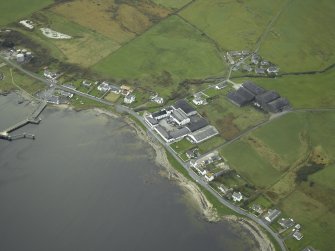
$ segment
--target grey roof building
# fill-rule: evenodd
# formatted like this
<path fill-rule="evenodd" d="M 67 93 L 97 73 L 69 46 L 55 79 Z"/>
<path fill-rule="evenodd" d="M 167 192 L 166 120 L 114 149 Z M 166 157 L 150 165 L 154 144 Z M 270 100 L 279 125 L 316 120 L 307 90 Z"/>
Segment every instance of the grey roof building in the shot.
<path fill-rule="evenodd" d="M 275 113 L 282 112 L 284 110 L 289 108 L 290 106 L 288 100 L 282 97 L 279 98 L 269 103 L 264 107 L 268 112 Z"/>
<path fill-rule="evenodd" d="M 166 117 L 168 116 L 168 112 L 165 110 L 162 110 L 155 112 L 151 114 L 153 118 L 157 119 L 161 119 Z"/>
<path fill-rule="evenodd" d="M 267 91 L 264 93 L 256 96 L 256 102 L 263 108 L 265 108 L 266 104 L 267 104 L 279 98 L 280 97 L 278 93 L 274 91 L 270 90 L 272 91 Z"/>
<path fill-rule="evenodd" d="M 189 129 L 185 127 L 182 128 L 175 131 L 173 131 L 169 133 L 171 137 L 175 140 L 177 140 L 184 137 L 190 133 Z"/>
<path fill-rule="evenodd" d="M 218 133 L 217 129 L 214 127 L 210 125 L 207 126 L 188 135 L 195 143 L 199 143 L 204 141 L 208 139 L 217 135 Z"/>
<path fill-rule="evenodd" d="M 188 123 L 186 127 L 192 132 L 196 131 L 208 125 L 209 125 L 208 121 L 204 118 L 199 115 L 194 115 L 190 117 L 190 122 Z"/>
<path fill-rule="evenodd" d="M 264 88 L 258 86 L 252 82 L 251 81 L 247 81 L 245 82 L 244 82 L 242 86 L 250 92 L 256 96 L 257 95 L 258 95 L 262 94 L 266 92 Z"/>
<path fill-rule="evenodd" d="M 228 94 L 227 96 L 230 101 L 234 104 L 238 106 L 243 106 L 249 103 L 254 100 L 255 96 L 255 95 L 242 86 L 237 91 L 229 93 Z"/>
<path fill-rule="evenodd" d="M 176 103 L 172 106 L 176 109 L 180 109 L 179 108 L 183 110 L 184 111 L 186 115 L 190 116 L 193 115 L 194 115 L 198 112 L 185 100 L 184 99 L 176 101 Z"/>
<path fill-rule="evenodd" d="M 171 113 L 171 118 L 179 125 L 184 125 L 190 122 L 190 119 L 184 111 L 180 108 L 179 108 L 175 110 Z"/>
<path fill-rule="evenodd" d="M 272 223 L 281 213 L 282 212 L 277 209 L 272 209 L 268 210 L 268 211 L 264 218 L 270 223 Z"/>

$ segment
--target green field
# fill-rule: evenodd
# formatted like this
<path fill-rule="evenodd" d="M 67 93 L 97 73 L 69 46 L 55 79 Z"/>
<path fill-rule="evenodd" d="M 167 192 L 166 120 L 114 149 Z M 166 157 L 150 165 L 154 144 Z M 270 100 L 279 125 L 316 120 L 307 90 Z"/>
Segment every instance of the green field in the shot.
<path fill-rule="evenodd" d="M 142 79 L 142 85 L 154 90 L 158 88 L 165 93 L 170 93 L 174 88 L 178 88 L 173 83 L 189 78 L 200 78 L 219 73 L 226 69 L 214 46 L 195 29 L 176 16 L 173 16 L 168 19 L 163 21 L 159 24 L 109 56 L 96 65 L 92 68 L 97 72 L 107 77 Z M 173 82 L 165 82 L 159 85 L 155 79 L 164 72 L 172 76 Z"/>
<path fill-rule="evenodd" d="M 334 46 L 335 40 L 335 31 L 333 27 L 334 19 L 335 5 L 333 0 L 322 0 L 318 1 L 312 0 L 295 0 L 290 3 L 273 27 L 262 45 L 260 50 L 260 54 L 279 65 L 282 71 L 289 72 L 295 72 L 317 70 L 323 69 L 335 62 L 335 50 Z"/>
<path fill-rule="evenodd" d="M 299 242 L 293 239 L 288 239 L 287 244 L 291 250 L 299 250 L 309 245 L 322 250 L 331 250 L 331 238 L 334 234 L 335 225 L 333 208 L 335 207 L 334 191 L 335 171 L 334 165 L 335 159 L 335 111 L 326 111 L 324 112 L 297 112 L 286 115 L 258 129 L 254 132 L 240 140 L 223 148 L 221 153 L 238 173 L 261 189 L 267 187 L 266 191 L 276 205 L 284 211 L 285 215 L 293 218 L 302 225 L 302 232 L 305 236 L 303 240 Z M 316 158 L 320 158 L 325 155 L 325 166 L 322 170 L 308 176 L 306 181 L 296 182 L 296 172 Z M 279 161 L 284 161 L 289 164 L 289 168 L 282 171 L 278 170 Z M 255 138 L 258 144 L 253 144 L 248 141 L 249 136 Z M 274 158 L 278 156 L 279 160 Z"/>
<path fill-rule="evenodd" d="M 157 3 L 155 4 L 161 5 L 165 7 L 174 9 L 178 9 L 184 6 L 190 2 L 192 1 L 190 0 L 153 0 L 151 1 Z"/>
<path fill-rule="evenodd" d="M 280 177 L 281 173 L 279 171 L 272 167 L 270 163 L 266 160 L 260 157 L 255 150 L 251 148 L 248 144 L 242 141 L 239 141 L 226 147 L 224 147 L 220 154 L 227 160 L 229 165 L 235 169 L 236 169 L 238 173 L 252 183 L 259 187 L 264 188 L 269 186 L 276 182 Z"/>
<path fill-rule="evenodd" d="M 19 89 L 18 86 L 23 90 L 29 93 L 30 94 L 35 94 L 36 92 L 45 88 L 45 84 L 30 78 L 26 76 L 21 74 L 20 72 L 13 70 L 6 66 L 5 66 L 1 68 L 0 67 L 0 72 L 4 74 L 4 79 L 0 81 L 0 91 L 11 91 Z M 2 61 L 0 61 L 1 65 Z M 18 85 L 16 86 L 13 84 Z"/>
<path fill-rule="evenodd" d="M 0 26 L 13 22 L 28 15 L 53 3 L 55 1 L 51 0 L 29 0 L 28 4 L 26 0 L 13 0 L 9 1 L 0 1 L 0 8 L 1 12 L 0 19 Z"/>
<path fill-rule="evenodd" d="M 237 1 L 205 0 L 198 0 L 180 13 L 184 18 L 204 32 L 219 43 L 224 50 L 234 50 L 255 49 L 255 46 L 258 39 L 263 33 L 272 17 L 280 10 L 284 0 L 276 0 L 270 1 L 266 0 L 250 1 Z"/>

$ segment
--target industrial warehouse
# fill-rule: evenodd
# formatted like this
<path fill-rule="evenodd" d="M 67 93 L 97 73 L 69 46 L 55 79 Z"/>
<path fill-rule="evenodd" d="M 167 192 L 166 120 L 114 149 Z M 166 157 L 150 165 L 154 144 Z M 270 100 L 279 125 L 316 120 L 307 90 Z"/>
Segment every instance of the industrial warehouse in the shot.
<path fill-rule="evenodd" d="M 240 88 L 233 92 L 227 94 L 228 99 L 234 104 L 240 107 L 247 105 L 251 103 L 265 111 L 271 113 L 278 113 L 289 109 L 290 107 L 288 100 L 280 96 L 277 92 L 270 90 L 266 90 L 250 81 L 245 81 Z"/>
<path fill-rule="evenodd" d="M 193 143 L 200 143 L 204 141 L 217 135 L 219 131 L 213 126 L 209 125 L 208 121 L 204 118 L 200 116 L 194 108 L 185 100 L 178 100 L 175 104 L 171 106 L 156 112 L 149 114 L 144 117 L 145 122 L 163 138 L 165 142 L 171 142 L 179 140 L 186 137 Z"/>

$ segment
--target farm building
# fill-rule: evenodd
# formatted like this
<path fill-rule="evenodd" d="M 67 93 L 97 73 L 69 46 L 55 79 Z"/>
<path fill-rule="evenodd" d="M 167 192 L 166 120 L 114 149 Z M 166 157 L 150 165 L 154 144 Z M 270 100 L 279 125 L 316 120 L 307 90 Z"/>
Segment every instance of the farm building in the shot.
<path fill-rule="evenodd" d="M 191 116 L 197 114 L 197 111 L 185 100 L 178 100 L 173 106 L 175 110 L 180 109 L 188 116 Z"/>
<path fill-rule="evenodd" d="M 293 237 L 297 240 L 301 240 L 303 238 L 303 234 L 298 230 L 296 230 L 293 235 Z"/>
<path fill-rule="evenodd" d="M 171 137 L 175 140 L 179 140 L 179 139 L 183 138 L 188 135 L 190 131 L 189 132 L 188 128 L 184 127 L 179 129 L 178 129 L 169 133 Z"/>
<path fill-rule="evenodd" d="M 243 83 L 242 86 L 251 93 L 256 96 L 264 93 L 265 91 L 266 90 L 261 87 L 257 86 L 257 85 L 250 81 L 247 81 Z"/>
<path fill-rule="evenodd" d="M 196 131 L 208 125 L 209 125 L 208 121 L 204 118 L 199 115 L 195 115 L 190 117 L 190 123 L 185 126 L 192 132 Z"/>
<path fill-rule="evenodd" d="M 270 90 L 272 91 L 266 91 L 265 93 L 261 94 L 256 97 L 256 102 L 263 108 L 265 108 L 267 104 L 279 98 L 280 97 L 278 93 L 274 91 Z"/>
<path fill-rule="evenodd" d="M 269 112 L 276 113 L 281 112 L 286 109 L 290 107 L 288 100 L 282 97 L 279 98 L 267 104 L 266 107 L 263 107 Z"/>
<path fill-rule="evenodd" d="M 237 91 L 228 93 L 227 97 L 232 103 L 240 107 L 245 105 L 249 103 L 254 100 L 255 96 L 254 94 L 249 91 L 245 88 L 244 87 L 240 87 Z"/>
<path fill-rule="evenodd" d="M 193 142 L 198 143 L 202 142 L 217 135 L 218 133 L 217 129 L 214 127 L 210 125 L 207 126 L 190 134 L 189 133 L 189 137 Z"/>

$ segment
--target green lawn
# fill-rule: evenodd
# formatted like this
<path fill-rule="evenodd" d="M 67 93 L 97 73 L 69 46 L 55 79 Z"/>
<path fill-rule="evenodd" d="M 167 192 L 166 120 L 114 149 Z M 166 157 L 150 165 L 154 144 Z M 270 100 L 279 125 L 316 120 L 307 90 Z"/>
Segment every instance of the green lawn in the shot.
<path fill-rule="evenodd" d="M 318 70 L 322 69 L 334 63 L 335 59 L 335 50 L 334 46 L 335 40 L 335 30 L 333 27 L 334 22 L 335 2 L 332 0 L 296 0 L 291 2 L 274 26 L 265 41 L 262 45 L 260 50 L 260 54 L 279 65 L 282 71 L 291 72 Z"/>
<path fill-rule="evenodd" d="M 310 176 L 309 180 L 313 181 L 329 189 L 335 189 L 334 187 L 335 181 L 335 165 L 333 164 L 314 174 Z"/>
<path fill-rule="evenodd" d="M 199 0 L 195 2 L 187 8 L 181 12 L 181 15 L 191 23 L 195 25 L 219 43 L 225 50 L 234 50 L 255 49 L 255 44 L 266 28 L 273 15 L 277 13 L 285 1 L 283 0 L 274 0 L 270 1 L 266 0 L 250 1 Z"/>
<path fill-rule="evenodd" d="M 29 0 L 29 3 L 25 0 L 13 0 L 9 1 L 4 0 L 0 1 L 0 8 L 1 12 L 0 19 L 0 26 L 16 21 L 19 19 L 31 14 L 32 13 L 49 5 L 55 1 L 51 0 Z"/>
<path fill-rule="evenodd" d="M 184 139 L 181 140 L 170 145 L 171 148 L 176 152 L 180 154 L 181 153 L 183 153 L 188 150 L 194 147 L 195 147 L 195 145 L 191 143 L 191 142 L 184 138 Z"/>
<path fill-rule="evenodd" d="M 118 78 L 136 78 L 142 80 L 141 85 L 164 94 L 169 94 L 178 87 L 174 84 L 179 81 L 189 78 L 200 78 L 220 73 L 226 69 L 213 44 L 204 37 L 199 32 L 179 18 L 175 16 L 171 16 L 131 42 L 98 63 L 93 69 L 104 76 Z M 159 77 L 163 72 L 167 78 L 173 79 L 170 81 L 158 81 L 157 77 Z"/>

